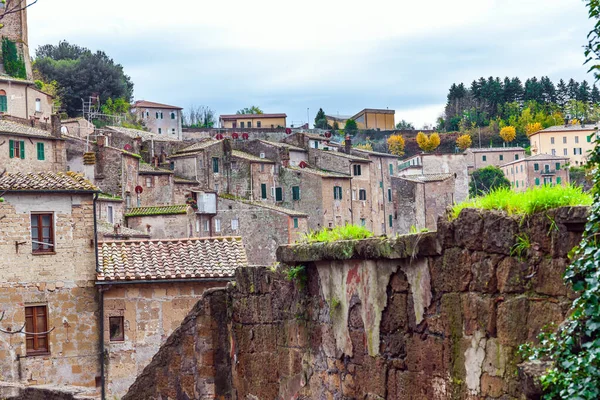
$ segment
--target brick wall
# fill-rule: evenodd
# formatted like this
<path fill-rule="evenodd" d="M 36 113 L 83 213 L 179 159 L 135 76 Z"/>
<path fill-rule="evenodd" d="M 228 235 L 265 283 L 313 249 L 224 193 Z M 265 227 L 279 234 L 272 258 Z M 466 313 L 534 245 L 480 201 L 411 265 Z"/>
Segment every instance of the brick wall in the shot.
<path fill-rule="evenodd" d="M 25 173 L 34 172 L 57 172 L 66 170 L 66 151 L 64 141 L 29 137 L 25 136 L 18 136 L 2 134 L 0 140 L 0 165 L 2 165 L 2 169 L 6 168 L 7 172 L 12 173 L 21 172 Z M 16 157 L 10 158 L 9 143 L 10 140 L 24 142 L 25 148 L 25 158 Z M 44 143 L 44 160 L 38 160 L 37 143 Z"/>

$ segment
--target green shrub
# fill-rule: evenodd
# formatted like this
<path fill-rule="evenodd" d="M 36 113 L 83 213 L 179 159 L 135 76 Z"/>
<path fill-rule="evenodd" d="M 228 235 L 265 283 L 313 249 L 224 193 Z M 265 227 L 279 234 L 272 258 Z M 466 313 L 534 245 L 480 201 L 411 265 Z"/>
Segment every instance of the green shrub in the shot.
<path fill-rule="evenodd" d="M 4 67 L 7 74 L 13 77 L 22 79 L 26 79 L 27 77 L 25 65 L 23 58 L 19 54 L 15 42 L 5 37 L 2 40 L 2 55 Z"/>
<path fill-rule="evenodd" d="M 359 225 L 345 224 L 347 225 L 337 227 L 330 229 L 326 228 L 320 231 L 311 231 L 301 237 L 299 241 L 302 243 L 331 242 L 342 240 L 356 240 L 368 238 L 373 236 L 373 233 L 364 227 Z"/>

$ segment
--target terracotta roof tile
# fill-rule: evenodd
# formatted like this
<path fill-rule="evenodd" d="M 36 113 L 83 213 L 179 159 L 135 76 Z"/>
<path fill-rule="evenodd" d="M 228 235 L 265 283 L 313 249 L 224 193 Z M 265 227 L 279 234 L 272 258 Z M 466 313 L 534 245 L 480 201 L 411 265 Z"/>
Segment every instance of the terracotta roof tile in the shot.
<path fill-rule="evenodd" d="M 8 173 L 0 178 L 0 191 L 8 191 L 12 192 L 21 191 L 54 191 L 59 192 L 70 191 L 93 192 L 100 192 L 100 189 L 84 178 L 83 175 L 72 172 L 58 172 L 20 173 Z"/>
<path fill-rule="evenodd" d="M 325 170 L 309 167 L 301 168 L 297 166 L 289 166 L 288 169 L 301 172 L 305 172 L 327 178 L 346 178 L 350 179 L 352 177 L 348 174 L 345 174 L 332 171 Z"/>
<path fill-rule="evenodd" d="M 166 134 L 157 134 L 141 130 L 121 127 L 113 126 L 107 126 L 106 129 L 118 132 L 132 138 L 136 138 L 138 137 L 142 139 L 142 141 L 148 141 L 153 140 L 159 142 L 171 141 L 172 142 L 179 142 L 180 140 L 175 137 L 171 137 Z"/>
<path fill-rule="evenodd" d="M 275 113 L 271 114 L 236 114 L 224 115 L 220 115 L 220 119 L 246 119 L 269 118 L 287 118 L 287 115 L 284 113 Z"/>
<path fill-rule="evenodd" d="M 152 102 L 143 100 L 139 100 L 135 102 L 134 102 L 131 107 L 134 108 L 160 108 L 173 109 L 182 110 L 183 108 L 177 106 L 173 106 L 160 103 Z"/>
<path fill-rule="evenodd" d="M 18 135 L 27 136 L 46 138 L 51 139 L 56 139 L 56 137 L 52 136 L 50 132 L 48 131 L 33 127 L 6 120 L 0 120 L 0 134 Z"/>
<path fill-rule="evenodd" d="M 165 169 L 159 168 L 157 168 L 149 164 L 141 162 L 139 166 L 139 174 L 173 174 L 173 171 Z"/>
<path fill-rule="evenodd" d="M 188 207 L 187 203 L 182 205 L 155 206 L 141 207 L 137 207 L 131 208 L 126 212 L 125 217 L 147 216 L 158 215 L 165 215 L 186 214 Z"/>
<path fill-rule="evenodd" d="M 97 280 L 114 282 L 119 281 L 152 280 L 219 278 L 225 280 L 232 279 L 236 268 L 248 266 L 248 262 L 241 237 L 220 237 L 218 238 L 203 238 L 115 241 L 100 243 L 98 247 L 98 261 L 100 270 L 97 275 Z"/>
<path fill-rule="evenodd" d="M 237 150 L 232 150 L 232 157 L 234 157 L 247 160 L 252 162 L 267 163 L 274 163 L 274 161 L 265 158 L 261 158 L 248 153 Z"/>
<path fill-rule="evenodd" d="M 268 145 L 274 146 L 280 148 L 286 148 L 292 151 L 307 152 L 307 150 L 303 148 L 292 145 L 287 143 L 281 142 L 277 142 L 269 141 L 261 139 L 258 139 L 258 142 Z"/>

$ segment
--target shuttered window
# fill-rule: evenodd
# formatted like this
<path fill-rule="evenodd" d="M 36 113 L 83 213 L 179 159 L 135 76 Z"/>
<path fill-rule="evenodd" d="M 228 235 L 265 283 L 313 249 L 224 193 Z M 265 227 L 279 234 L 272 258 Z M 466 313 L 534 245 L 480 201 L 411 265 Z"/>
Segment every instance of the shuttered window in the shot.
<path fill-rule="evenodd" d="M 12 158 L 19 158 L 24 159 L 25 157 L 25 141 L 9 140 L 9 157 Z"/>
<path fill-rule="evenodd" d="M 261 199 L 267 199 L 267 185 L 265 184 L 261 184 Z"/>
<path fill-rule="evenodd" d="M 388 188 L 388 201 L 391 202 L 392 202 L 392 189 L 390 188 Z"/>
<path fill-rule="evenodd" d="M 46 354 L 49 352 L 48 336 L 48 325 L 47 306 L 42 305 L 40 306 L 35 306 L 25 307 L 25 331 L 29 334 L 26 334 L 26 349 L 27 355 Z"/>
<path fill-rule="evenodd" d="M 283 201 L 283 191 L 281 187 L 276 187 L 275 190 L 275 199 L 278 203 L 279 202 Z"/>
<path fill-rule="evenodd" d="M 342 187 L 338 186 L 334 186 L 334 200 L 341 200 L 342 198 Z"/>
<path fill-rule="evenodd" d="M 0 112 L 7 112 L 7 96 L 5 95 L 0 95 Z"/>
<path fill-rule="evenodd" d="M 39 142 L 38 144 L 37 142 L 37 159 L 40 160 L 45 160 L 45 152 L 44 143 Z"/>
<path fill-rule="evenodd" d="M 299 224 L 298 218 L 293 218 L 293 226 L 294 228 L 298 228 Z"/>
<path fill-rule="evenodd" d="M 292 189 L 292 198 L 295 202 L 296 201 L 300 200 L 300 187 L 298 186 L 293 186 Z"/>
<path fill-rule="evenodd" d="M 213 167 L 213 171 L 214 173 L 218 173 L 219 171 L 219 159 L 215 157 L 213 157 L 212 160 Z"/>

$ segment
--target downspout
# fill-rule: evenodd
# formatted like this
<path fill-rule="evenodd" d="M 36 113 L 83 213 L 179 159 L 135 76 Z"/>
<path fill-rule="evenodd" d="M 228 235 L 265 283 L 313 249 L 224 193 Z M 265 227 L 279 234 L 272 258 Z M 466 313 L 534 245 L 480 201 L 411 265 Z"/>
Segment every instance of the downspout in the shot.
<path fill-rule="evenodd" d="M 351 177 L 350 182 L 350 211 L 352 224 L 355 224 L 354 217 L 353 209 L 354 199 L 352 198 L 353 190 L 353 180 Z"/>
<path fill-rule="evenodd" d="M 99 289 L 100 302 L 99 319 L 99 341 L 100 355 L 99 359 L 100 363 L 101 395 L 101 400 L 105 400 L 106 396 L 105 381 L 104 354 L 105 350 L 104 345 L 104 314 L 103 293 L 103 289 Z M 94 241 L 96 272 L 99 273 L 100 269 L 98 258 L 98 245 L 97 222 L 97 217 L 96 213 L 97 207 L 98 192 L 96 192 L 93 197 L 94 233 Z"/>
<path fill-rule="evenodd" d="M 382 191 L 383 210 L 384 212 L 384 234 L 387 234 L 388 223 L 389 223 L 387 219 L 386 207 L 385 202 L 386 192 L 384 184 L 384 175 L 383 168 L 382 159 L 381 156 L 379 160 L 380 162 L 381 179 Z"/>

